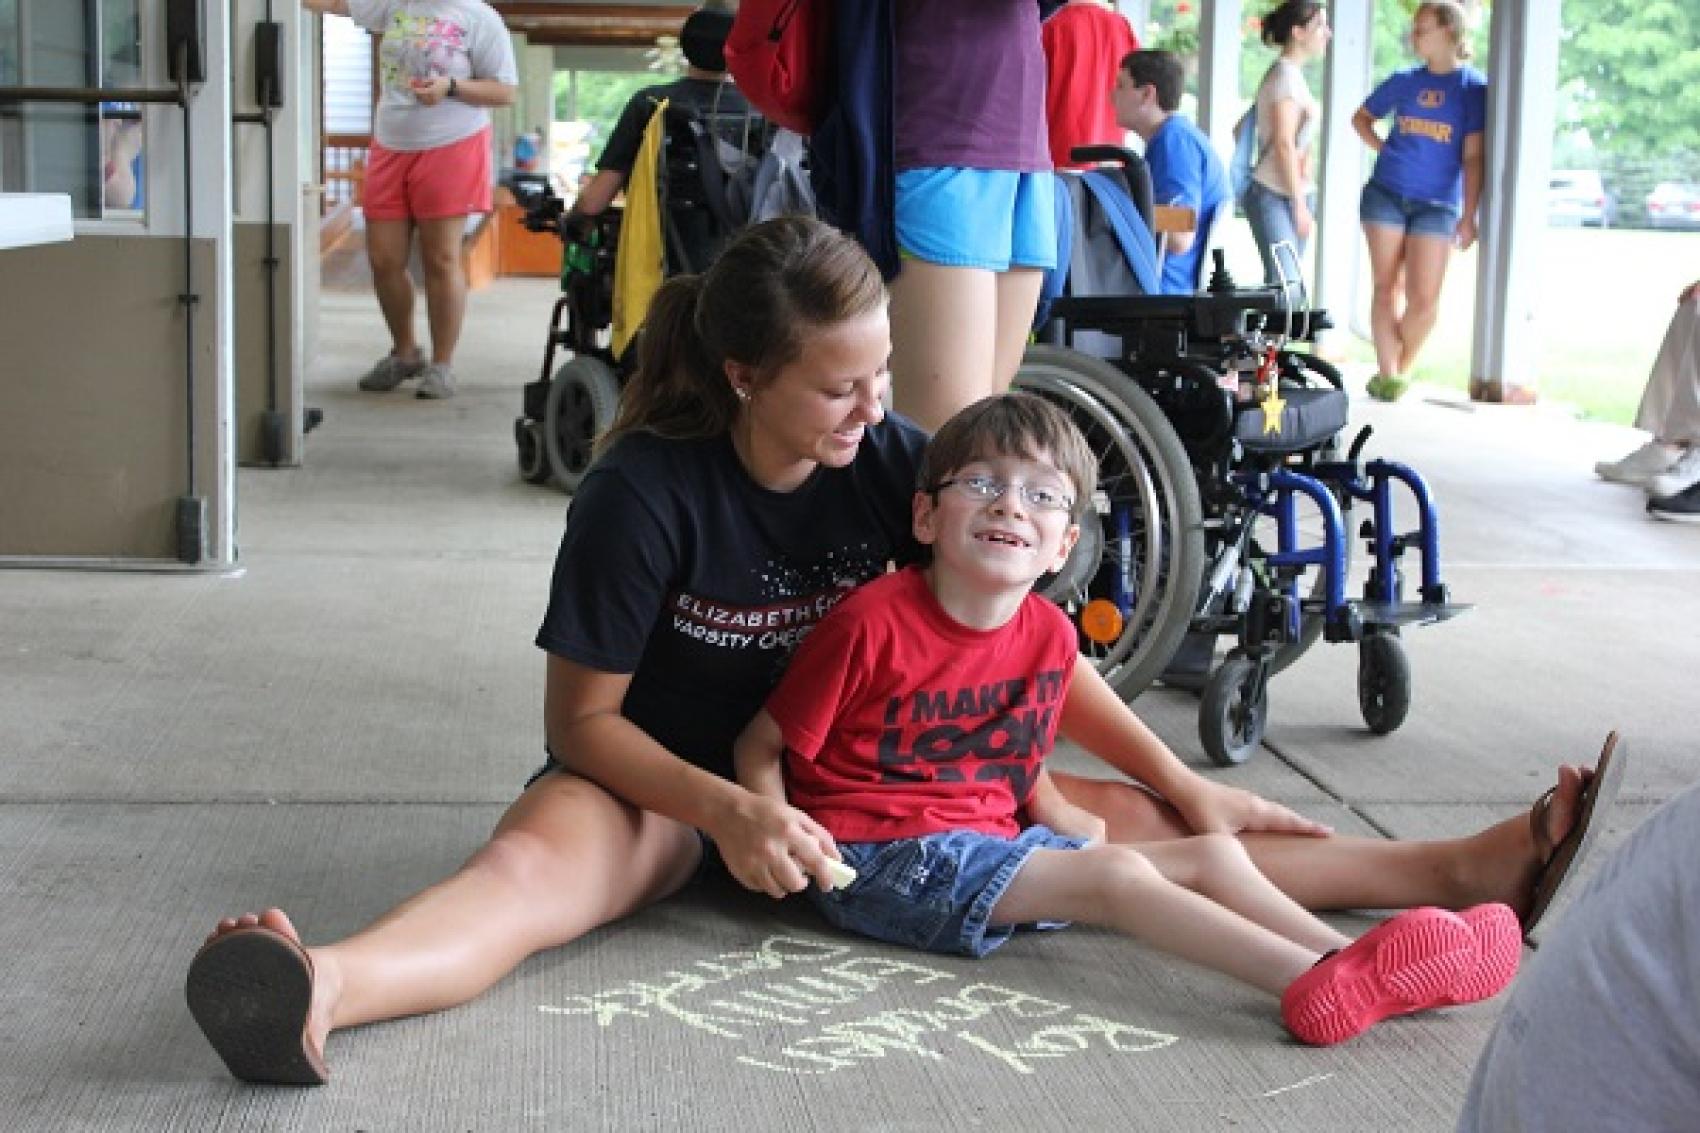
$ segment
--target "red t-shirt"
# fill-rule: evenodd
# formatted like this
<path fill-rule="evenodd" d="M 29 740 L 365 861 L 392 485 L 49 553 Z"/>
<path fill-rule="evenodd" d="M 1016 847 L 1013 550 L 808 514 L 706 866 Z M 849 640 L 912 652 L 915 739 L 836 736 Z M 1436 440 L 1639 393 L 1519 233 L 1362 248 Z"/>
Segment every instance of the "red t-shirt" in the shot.
<path fill-rule="evenodd" d="M 1052 160 L 1057 168 L 1084 168 L 1069 159 L 1073 147 L 1091 144 L 1123 145 L 1126 133 L 1116 122 L 1111 95 L 1122 58 L 1140 46 L 1125 16 L 1093 3 L 1075 2 L 1067 4 L 1042 25 L 1041 36 L 1047 67 L 1046 114 Z"/>
<path fill-rule="evenodd" d="M 986 632 L 962 626 L 940 608 L 919 568 L 913 567 L 865 583 L 804 638 L 767 706 L 785 738 L 788 797 L 842 842 L 885 841 L 964 828 L 1009 837 L 1020 832 L 1017 812 L 1027 799 L 1044 756 L 1051 748 L 1077 655 L 1076 634 L 1063 611 L 1038 595 L 1029 596 L 1007 624 Z"/>

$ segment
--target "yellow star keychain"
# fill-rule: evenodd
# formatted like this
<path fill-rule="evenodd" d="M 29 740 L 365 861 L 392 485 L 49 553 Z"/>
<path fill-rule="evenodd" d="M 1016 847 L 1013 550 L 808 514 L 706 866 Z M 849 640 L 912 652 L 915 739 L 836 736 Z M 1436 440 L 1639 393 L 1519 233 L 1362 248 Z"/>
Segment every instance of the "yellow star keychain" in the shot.
<path fill-rule="evenodd" d="M 1279 393 L 1275 386 L 1271 385 L 1266 396 L 1261 400 L 1261 407 L 1264 414 L 1263 435 L 1273 434 L 1281 435 L 1283 413 L 1286 403 Z"/>

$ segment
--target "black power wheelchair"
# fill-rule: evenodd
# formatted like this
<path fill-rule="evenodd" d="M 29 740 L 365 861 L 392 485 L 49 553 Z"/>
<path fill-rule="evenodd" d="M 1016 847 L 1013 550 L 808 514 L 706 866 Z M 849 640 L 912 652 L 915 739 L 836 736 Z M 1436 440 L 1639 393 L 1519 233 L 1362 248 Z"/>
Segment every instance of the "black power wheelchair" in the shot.
<path fill-rule="evenodd" d="M 522 414 L 513 423 L 519 469 L 526 482 L 573 491 L 589 467 L 596 438 L 612 424 L 623 384 L 636 360 L 631 349 L 616 357 L 612 340 L 617 251 L 624 210 L 614 207 L 594 217 L 570 218 L 564 203 L 539 176 L 509 184 L 524 209 L 527 229 L 556 234 L 564 244 L 559 296 L 553 306 L 539 378 L 523 387 Z M 753 110 L 699 111 L 667 106 L 656 182 L 665 276 L 705 271 L 726 241 L 748 222 L 761 196 L 802 182 L 787 163 L 784 147 L 775 145 L 775 128 Z M 557 368 L 557 351 L 567 355 Z"/>
<path fill-rule="evenodd" d="M 1205 751 L 1220 766 L 1242 763 L 1258 748 L 1268 720 L 1269 681 L 1317 640 L 1358 643 L 1358 703 L 1369 730 L 1382 735 L 1400 727 L 1409 708 L 1412 674 L 1399 637 L 1402 627 L 1446 620 L 1468 608 L 1451 602 L 1440 576 L 1436 508 L 1423 478 L 1407 466 L 1383 459 L 1360 463 L 1368 427 L 1341 453 L 1349 402 L 1337 370 L 1300 346 L 1329 325 L 1326 314 L 1309 308 L 1292 247 L 1276 250 L 1286 278 L 1271 286 L 1238 287 L 1216 251 L 1210 278 L 1192 295 L 1138 294 L 1124 282 L 1113 294 L 1062 294 L 1024 359 L 1014 384 L 1062 405 L 1100 456 L 1100 485 L 1078 545 L 1063 569 L 1039 584 L 1075 621 L 1082 650 L 1123 698 L 1130 700 L 1157 679 L 1201 692 L 1199 731 Z M 1075 154 L 1080 161 L 1110 161 L 1122 187 L 1151 228 L 1150 182 L 1141 159 L 1125 151 L 1095 147 Z M 1355 502 L 1370 508 L 1358 533 L 1372 557 L 1361 598 L 1345 595 L 1353 541 L 1348 525 Z M 1077 214 L 1074 265 L 1104 235 L 1089 209 Z M 1394 484 L 1407 488 L 1418 517 L 1416 531 L 1395 531 Z M 1421 555 L 1420 581 L 1409 601 L 1401 558 L 1411 548 Z M 1219 664 L 1214 657 L 1219 637 L 1233 643 Z"/>

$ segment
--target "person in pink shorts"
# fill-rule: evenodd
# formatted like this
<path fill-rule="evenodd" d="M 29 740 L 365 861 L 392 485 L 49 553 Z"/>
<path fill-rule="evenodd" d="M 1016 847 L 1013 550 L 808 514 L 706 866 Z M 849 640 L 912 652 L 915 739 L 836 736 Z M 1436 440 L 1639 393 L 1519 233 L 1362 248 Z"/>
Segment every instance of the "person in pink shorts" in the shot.
<path fill-rule="evenodd" d="M 452 359 L 465 312 L 466 282 L 459 254 L 468 216 L 492 210 L 490 107 L 511 105 L 517 92 L 518 75 L 511 42 L 500 16 L 484 0 L 301 0 L 314 12 L 349 16 L 361 27 L 381 37 L 378 96 L 363 199 L 367 247 L 379 303 L 392 339 L 391 349 L 358 382 L 361 390 L 390 391 L 416 377 L 419 398 L 442 399 L 453 395 Z M 420 238 L 432 348 L 428 360 L 415 339 L 413 325 L 414 288 L 407 268 L 415 227 Z"/>

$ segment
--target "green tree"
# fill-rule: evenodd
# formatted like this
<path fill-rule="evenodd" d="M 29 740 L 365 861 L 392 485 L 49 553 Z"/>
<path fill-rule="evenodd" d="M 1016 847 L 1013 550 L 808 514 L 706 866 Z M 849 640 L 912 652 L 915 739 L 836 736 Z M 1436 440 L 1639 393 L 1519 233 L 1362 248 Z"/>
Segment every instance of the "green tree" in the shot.
<path fill-rule="evenodd" d="M 1620 161 L 1650 160 L 1683 153 L 1700 153 L 1700 5 L 1691 0 L 1564 0 L 1560 76 L 1569 97 L 1560 101 L 1571 121 L 1560 123 L 1560 129 L 1586 128 L 1596 147 Z"/>

